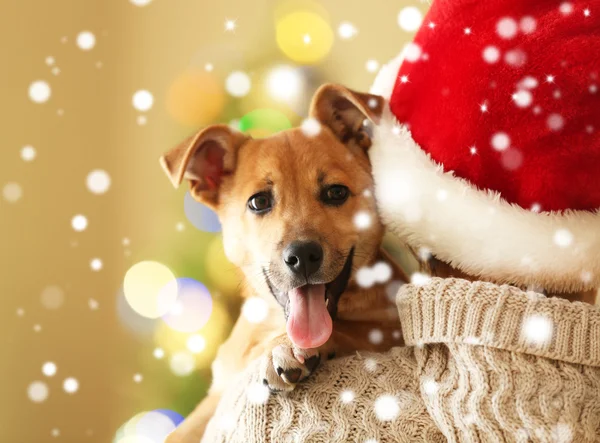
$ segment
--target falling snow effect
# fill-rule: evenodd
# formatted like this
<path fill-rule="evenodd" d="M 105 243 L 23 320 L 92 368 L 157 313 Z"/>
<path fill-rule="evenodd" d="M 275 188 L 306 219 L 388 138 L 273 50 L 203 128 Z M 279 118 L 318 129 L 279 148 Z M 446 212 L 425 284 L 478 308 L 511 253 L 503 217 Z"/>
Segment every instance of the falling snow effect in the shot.
<path fill-rule="evenodd" d="M 541 345 L 541 346 L 549 344 L 553 334 L 553 321 L 547 317 L 540 315 L 532 315 L 524 320 L 522 332 L 525 341 L 533 345 Z"/>
<path fill-rule="evenodd" d="M 374 406 L 375 414 L 379 420 L 384 421 L 391 421 L 398 417 L 400 410 L 400 406 L 397 397 L 390 395 L 383 395 L 376 399 Z"/>
<path fill-rule="evenodd" d="M 364 266 L 359 269 L 356 274 L 356 280 L 358 285 L 364 288 L 369 288 L 376 284 L 386 283 L 392 277 L 392 270 L 390 265 L 384 262 L 379 262 L 370 267 Z"/>

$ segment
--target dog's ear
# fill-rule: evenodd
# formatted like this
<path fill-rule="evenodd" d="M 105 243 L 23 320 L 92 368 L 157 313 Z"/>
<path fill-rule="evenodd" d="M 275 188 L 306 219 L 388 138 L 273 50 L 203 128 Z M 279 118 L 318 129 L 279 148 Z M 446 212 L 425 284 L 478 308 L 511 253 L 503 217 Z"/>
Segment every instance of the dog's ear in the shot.
<path fill-rule="evenodd" d="M 333 132 L 344 144 L 353 143 L 366 150 L 372 145 L 372 130 L 370 125 L 379 123 L 384 108 L 385 100 L 380 96 L 356 92 L 342 86 L 333 84 L 325 84 L 319 88 L 313 97 L 310 112 L 310 116 L 316 119 L 322 124 L 330 128 Z"/>
<path fill-rule="evenodd" d="M 218 203 L 219 188 L 223 177 L 234 171 L 238 149 L 249 137 L 224 125 L 215 125 L 204 129 L 180 143 L 160 158 L 160 163 L 175 187 L 179 186 L 182 180 L 187 179 L 190 183 L 190 191 L 193 197 L 199 201 L 214 209 Z"/>

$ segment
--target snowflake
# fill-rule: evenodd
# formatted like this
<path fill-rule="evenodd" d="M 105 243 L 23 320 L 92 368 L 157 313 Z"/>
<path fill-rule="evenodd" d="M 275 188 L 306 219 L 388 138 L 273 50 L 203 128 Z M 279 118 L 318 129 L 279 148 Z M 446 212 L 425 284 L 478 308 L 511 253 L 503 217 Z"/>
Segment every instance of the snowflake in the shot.
<path fill-rule="evenodd" d="M 554 83 L 555 79 L 555 76 L 553 75 L 547 75 L 546 78 L 546 82 L 549 83 Z"/>
<path fill-rule="evenodd" d="M 355 393 L 351 390 L 344 390 L 340 395 L 340 399 L 343 403 L 347 404 L 352 402 L 355 398 Z"/>
<path fill-rule="evenodd" d="M 367 59 L 366 65 L 365 65 L 368 72 L 375 72 L 377 71 L 379 67 L 379 63 L 375 60 L 373 59 L 369 59 L 368 61 Z"/>
<path fill-rule="evenodd" d="M 398 416 L 400 412 L 400 408 L 398 400 L 395 396 L 389 395 L 383 395 L 378 397 L 375 403 L 374 407 L 375 413 L 378 419 L 382 421 L 389 421 L 393 420 Z"/>
<path fill-rule="evenodd" d="M 377 368 L 377 363 L 373 358 L 369 358 L 365 360 L 365 366 L 368 372 L 374 372 Z"/>
<path fill-rule="evenodd" d="M 405 60 L 409 62 L 415 62 L 420 59 L 421 53 L 421 48 L 418 44 L 412 43 L 410 43 L 406 45 L 404 55 Z"/>
<path fill-rule="evenodd" d="M 573 11 L 573 4 L 569 2 L 564 2 L 560 4 L 559 9 L 560 13 L 561 13 L 564 15 L 568 15 L 572 13 Z"/>
<path fill-rule="evenodd" d="M 533 97 L 531 93 L 527 90 L 522 89 L 518 91 L 512 95 L 512 98 L 515 103 L 518 107 L 523 108 L 527 107 L 532 104 Z"/>
<path fill-rule="evenodd" d="M 485 103 L 480 105 L 480 111 L 483 113 L 488 112 L 488 105 Z"/>
<path fill-rule="evenodd" d="M 483 51 L 482 55 L 484 60 L 485 61 L 490 64 L 496 63 L 499 60 L 500 56 L 500 52 L 497 47 L 493 46 L 487 46 Z"/>
<path fill-rule="evenodd" d="M 364 230 L 370 227 L 372 223 L 372 218 L 370 213 L 366 211 L 363 210 L 358 212 L 354 215 L 353 221 L 356 228 L 360 230 Z"/>
<path fill-rule="evenodd" d="M 400 78 L 401 83 L 408 83 L 409 79 L 408 81 L 408 76 L 406 75 L 402 75 Z"/>
<path fill-rule="evenodd" d="M 321 125 L 317 119 L 311 118 L 307 118 L 302 122 L 301 127 L 301 132 L 308 137 L 315 137 L 320 133 L 321 129 Z"/>
<path fill-rule="evenodd" d="M 551 340 L 553 333 L 553 323 L 548 317 L 540 315 L 530 315 L 524 322 L 522 331 L 526 341 L 532 344 L 542 345 L 547 343 Z"/>
<path fill-rule="evenodd" d="M 438 391 L 439 387 L 438 383 L 436 382 L 432 379 L 426 379 L 423 383 L 423 391 L 424 391 L 426 395 L 431 396 L 435 394 Z"/>
<path fill-rule="evenodd" d="M 270 394 L 269 388 L 261 383 L 256 382 L 249 385 L 246 391 L 248 401 L 253 404 L 259 405 L 264 404 L 268 401 Z"/>
<path fill-rule="evenodd" d="M 565 229 L 558 229 L 554 234 L 553 238 L 555 244 L 562 248 L 565 248 L 571 245 L 574 239 L 573 234 L 569 230 Z"/>
<path fill-rule="evenodd" d="M 585 17 L 589 17 L 591 14 L 591 13 L 590 9 L 586 8 L 587 9 L 584 9 L 583 13 Z"/>
<path fill-rule="evenodd" d="M 562 129 L 564 125 L 564 119 L 560 114 L 554 113 L 549 115 L 546 122 L 549 129 L 553 131 L 558 131 Z"/>
<path fill-rule="evenodd" d="M 416 272 L 411 275 L 411 284 L 415 285 L 416 286 L 423 286 L 427 284 L 431 281 L 431 277 L 430 276 L 423 273 Z"/>
<path fill-rule="evenodd" d="M 369 341 L 373 344 L 377 345 L 382 343 L 383 341 L 383 334 L 381 330 L 379 329 L 372 329 L 369 333 Z"/>
<path fill-rule="evenodd" d="M 50 377 L 51 377 L 55 375 L 57 371 L 57 367 L 55 363 L 51 362 L 47 362 L 43 364 L 42 368 L 42 372 L 45 376 Z"/>
<path fill-rule="evenodd" d="M 501 19 L 497 22 L 496 31 L 499 36 L 504 39 L 512 39 L 517 33 L 518 28 L 515 20 L 509 17 L 506 17 Z"/>
<path fill-rule="evenodd" d="M 511 142 L 510 138 L 507 133 L 502 132 L 498 132 L 492 135 L 491 144 L 493 148 L 497 151 L 504 151 L 509 148 Z"/>
<path fill-rule="evenodd" d="M 242 307 L 242 314 L 245 319 L 249 322 L 255 324 L 261 323 L 265 320 L 267 316 L 269 311 L 267 302 L 263 299 L 258 297 L 251 297 L 247 299 Z"/>
<path fill-rule="evenodd" d="M 143 376 L 141 374 L 137 373 L 135 375 L 134 373 L 133 379 L 135 383 L 141 383 L 143 379 Z"/>
<path fill-rule="evenodd" d="M 358 31 L 355 26 L 351 23 L 347 22 L 343 22 L 339 25 L 338 30 L 338 35 L 343 39 L 350 39 L 355 36 L 358 32 Z"/>
<path fill-rule="evenodd" d="M 228 31 L 234 31 L 236 28 L 236 20 L 226 19 L 225 22 L 225 30 Z"/>
<path fill-rule="evenodd" d="M 467 27 L 468 28 L 464 28 L 464 31 L 463 29 L 465 35 L 470 35 L 471 33 L 471 28 Z"/>
<path fill-rule="evenodd" d="M 66 393 L 73 394 L 77 392 L 79 388 L 79 384 L 78 380 L 72 377 L 68 377 L 70 378 L 65 379 L 63 383 L 63 388 Z"/>
<path fill-rule="evenodd" d="M 477 150 L 476 146 L 471 146 L 469 149 L 469 150 L 471 154 L 471 155 L 475 155 L 477 154 Z"/>
<path fill-rule="evenodd" d="M 520 30 L 525 34 L 529 34 L 534 32 L 537 26 L 537 23 L 534 17 L 528 16 L 526 16 L 521 19 L 519 23 Z"/>

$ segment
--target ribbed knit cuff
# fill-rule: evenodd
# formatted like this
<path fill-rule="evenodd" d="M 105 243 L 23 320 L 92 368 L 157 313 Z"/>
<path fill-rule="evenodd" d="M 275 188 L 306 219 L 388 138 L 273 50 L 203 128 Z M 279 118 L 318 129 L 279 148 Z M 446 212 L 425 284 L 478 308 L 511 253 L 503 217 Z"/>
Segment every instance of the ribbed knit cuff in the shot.
<path fill-rule="evenodd" d="M 405 342 L 409 346 L 418 346 L 430 343 L 460 343 L 486 346 L 579 364 L 600 366 L 600 309 L 592 305 L 555 298 L 548 298 L 535 292 L 524 292 L 515 287 L 455 279 L 432 278 L 427 284 L 420 286 L 409 284 L 402 286 L 396 299 Z"/>

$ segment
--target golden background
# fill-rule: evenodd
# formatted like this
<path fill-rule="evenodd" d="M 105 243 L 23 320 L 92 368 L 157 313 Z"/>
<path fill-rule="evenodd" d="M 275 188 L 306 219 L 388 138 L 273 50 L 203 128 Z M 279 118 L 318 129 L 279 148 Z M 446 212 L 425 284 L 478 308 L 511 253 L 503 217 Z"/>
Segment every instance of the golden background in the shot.
<path fill-rule="evenodd" d="M 358 90 L 367 90 L 376 75 L 365 68 L 370 58 L 384 64 L 414 35 L 398 27 L 397 14 L 409 2 L 382 0 L 327 0 L 315 2 L 216 0 L 154 0 L 140 7 L 127 0 L 4 0 L 0 17 L 2 76 L 2 160 L 0 164 L 0 233 L 3 305 L 0 316 L 2 326 L 0 364 L 0 443 L 74 442 L 111 442 L 120 426 L 139 412 L 167 408 L 185 415 L 203 395 L 209 381 L 207 367 L 216 348 L 240 310 L 235 297 L 237 274 L 221 255 L 218 234 L 201 232 L 188 222 L 183 210 L 184 189 L 174 191 L 158 164 L 158 156 L 205 123 L 233 120 L 256 108 L 272 108 L 284 113 L 294 126 L 306 116 L 306 101 L 320 82 L 339 82 Z M 192 277 L 204 283 L 212 293 L 214 306 L 210 322 L 200 331 L 208 341 L 205 351 L 195 355 L 197 370 L 184 378 L 172 374 L 169 356 L 185 347 L 185 337 L 155 322 L 143 319 L 140 327 L 132 318 L 133 310 L 125 320 L 118 312 L 124 275 L 133 264 L 150 259 L 166 265 L 179 277 Z M 291 11 L 307 11 L 321 18 L 311 37 L 317 60 L 306 63 L 293 61 L 277 46 L 276 25 Z M 263 86 L 268 70 L 281 63 L 294 67 L 310 65 L 310 71 L 303 71 L 307 83 L 295 108 L 272 102 Z M 223 88 L 227 75 L 236 70 L 247 72 L 253 84 L 249 95 L 241 99 L 229 96 Z M 106 171 L 112 180 L 107 193 L 96 195 L 86 188 L 86 176 L 97 168 Z M 51 87 L 51 96 L 45 103 L 36 103 L 29 98 L 29 86 L 40 79 Z M 132 96 L 139 90 L 149 90 L 155 100 L 150 110 L 141 113 L 132 106 Z M 49 287 L 56 287 L 65 298 L 57 309 L 46 309 L 42 293 Z M 47 384 L 48 397 L 34 404 L 27 391 L 35 380 Z M 95 45 L 87 51 L 77 46 L 77 36 L 85 30 L 95 35 Z M 347 41 L 338 35 L 338 26 L 347 20 L 359 31 Z M 89 226 L 79 233 L 70 224 L 77 213 L 86 216 Z M 78 390 L 70 395 L 62 387 L 68 376 L 80 382 Z M 49 378 L 41 372 L 43 363 L 55 362 L 57 373 Z M 31 145 L 37 154 L 31 162 L 21 158 L 21 149 Z M 102 261 L 102 269 L 93 271 L 90 264 L 95 257 Z M 428 4 L 414 0 L 411 4 L 424 12 Z M 161 360 L 152 355 L 158 346 L 166 353 Z M 225 30 L 226 20 L 235 20 L 235 30 Z M 14 201 L 14 183 L 23 192 L 19 199 Z"/>

